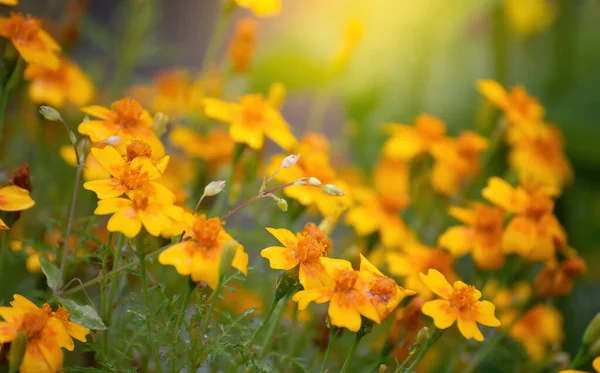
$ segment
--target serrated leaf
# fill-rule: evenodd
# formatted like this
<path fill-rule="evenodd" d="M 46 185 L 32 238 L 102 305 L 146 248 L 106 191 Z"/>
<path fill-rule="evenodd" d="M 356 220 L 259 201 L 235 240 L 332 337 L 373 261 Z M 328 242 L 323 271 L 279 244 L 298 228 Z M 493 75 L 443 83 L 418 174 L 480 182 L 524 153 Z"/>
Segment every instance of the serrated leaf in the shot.
<path fill-rule="evenodd" d="M 47 284 L 50 288 L 54 290 L 59 280 L 59 269 L 53 264 L 44 256 L 40 256 L 39 260 L 42 271 L 46 277 Z"/>
<path fill-rule="evenodd" d="M 89 329 L 94 330 L 105 330 L 107 329 L 101 318 L 93 307 L 89 305 L 82 306 L 71 300 L 67 299 L 60 299 L 60 303 L 69 311 L 70 315 L 70 321 L 75 322 Z"/>

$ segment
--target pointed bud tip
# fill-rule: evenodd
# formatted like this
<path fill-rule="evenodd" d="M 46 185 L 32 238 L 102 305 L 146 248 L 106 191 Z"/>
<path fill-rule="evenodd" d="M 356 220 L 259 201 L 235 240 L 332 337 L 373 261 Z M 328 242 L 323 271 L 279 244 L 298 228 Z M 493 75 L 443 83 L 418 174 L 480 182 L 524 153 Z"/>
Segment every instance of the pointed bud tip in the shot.
<path fill-rule="evenodd" d="M 291 155 L 290 155 L 284 158 L 281 165 L 282 168 L 290 168 L 294 166 L 297 162 L 300 157 L 300 154 L 295 154 Z"/>
<path fill-rule="evenodd" d="M 204 190 L 204 195 L 210 197 L 210 196 L 214 196 L 220 193 L 224 188 L 226 184 L 226 181 L 220 180 L 218 181 L 213 181 L 207 185 L 206 186 Z"/>
<path fill-rule="evenodd" d="M 46 119 L 50 121 L 55 121 L 62 120 L 62 118 L 60 114 L 57 110 L 50 106 L 45 105 L 41 105 L 39 109 L 40 114 Z"/>
<path fill-rule="evenodd" d="M 327 194 L 333 196 L 344 196 L 345 194 L 345 192 L 336 186 L 332 184 L 327 184 L 321 188 Z"/>

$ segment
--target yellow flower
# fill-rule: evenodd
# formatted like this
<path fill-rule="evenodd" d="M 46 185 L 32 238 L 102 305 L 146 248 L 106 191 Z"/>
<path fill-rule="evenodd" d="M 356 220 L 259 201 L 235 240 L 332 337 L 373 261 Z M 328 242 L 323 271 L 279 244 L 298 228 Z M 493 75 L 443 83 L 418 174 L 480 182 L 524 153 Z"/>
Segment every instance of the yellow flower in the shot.
<path fill-rule="evenodd" d="M 335 260 L 328 258 L 322 258 L 321 260 L 324 265 L 328 275 L 334 280 L 329 286 L 300 291 L 293 296 L 293 301 L 298 302 L 298 310 L 305 310 L 312 301 L 318 304 L 329 302 L 328 314 L 331 324 L 340 327 L 344 327 L 354 332 L 359 330 L 362 322 L 361 315 L 372 320 L 377 323 L 380 323 L 381 319 L 376 308 L 362 291 L 362 285 L 360 281 L 360 272 L 353 270 L 349 262 L 341 260 Z"/>
<path fill-rule="evenodd" d="M 327 247 L 307 232 L 303 232 L 295 234 L 286 229 L 278 229 L 268 228 L 266 229 L 280 242 L 285 246 L 274 246 L 266 248 L 261 251 L 261 255 L 269 260 L 271 268 L 276 269 L 289 270 L 299 265 L 299 280 L 305 289 L 310 289 L 323 287 L 332 285 L 333 281 L 327 273 L 321 261 L 323 257 L 327 257 Z"/>
<path fill-rule="evenodd" d="M 173 265 L 180 275 L 190 275 L 193 281 L 206 283 L 213 289 L 217 288 L 220 275 L 219 271 L 221 258 L 225 244 L 233 239 L 223 228 L 222 223 L 218 217 L 207 219 L 204 215 L 196 217 L 187 224 L 186 235 L 192 239 L 173 245 L 159 255 L 159 262 L 164 265 Z M 245 275 L 247 274 L 248 256 L 244 251 L 243 246 L 236 243 L 237 248 L 231 265 Z"/>
<path fill-rule="evenodd" d="M 527 38 L 545 29 L 549 28 L 556 18 L 556 9 L 553 3 L 547 0 L 504 0 L 504 12 L 510 26 L 520 37 Z"/>
<path fill-rule="evenodd" d="M 29 88 L 29 96 L 33 102 L 50 105 L 56 108 L 62 108 L 66 100 L 77 106 L 82 106 L 88 104 L 92 99 L 94 95 L 94 87 L 90 80 L 80 69 L 76 64 L 64 58 L 61 58 L 58 68 L 52 69 L 42 65 L 34 64 L 28 65 L 24 72 L 24 78 L 31 81 Z"/>
<path fill-rule="evenodd" d="M 362 38 L 364 33 L 364 24 L 362 20 L 354 18 L 348 20 L 345 27 L 343 37 L 333 57 L 333 65 L 334 69 L 341 69 L 345 67 L 355 50 L 357 45 Z"/>
<path fill-rule="evenodd" d="M 552 346 L 559 346 L 565 336 L 562 329 L 562 316 L 559 311 L 554 308 L 544 304 L 538 304 L 531 309 L 523 316 L 522 316 L 510 330 L 509 335 L 515 340 L 523 344 L 530 357 L 534 360 L 540 360 L 545 357 Z M 516 315 L 514 311 L 502 318 L 503 324 L 509 325 Z"/>
<path fill-rule="evenodd" d="M 227 162 L 230 160 L 233 153 L 234 144 L 228 133 L 220 130 L 213 130 L 204 135 L 200 134 L 189 128 L 178 126 L 172 130 L 169 136 L 169 140 L 174 146 L 183 150 L 187 156 L 194 158 L 199 158 L 207 162 L 211 166 L 215 167 Z"/>
<path fill-rule="evenodd" d="M 41 24 L 40 20 L 29 15 L 25 17 L 21 13 L 11 13 L 9 17 L 0 17 L 0 36 L 5 37 L 11 40 L 12 44 L 26 63 L 34 63 L 49 68 L 54 69 L 59 67 L 59 59 L 58 54 L 61 48 L 47 32 L 41 28 Z"/>
<path fill-rule="evenodd" d="M 456 195 L 460 190 L 464 183 L 467 179 L 476 175 L 479 171 L 480 165 L 479 156 L 488 146 L 488 140 L 473 132 L 464 131 L 455 139 L 447 139 L 435 144 L 432 149 L 432 155 L 435 161 L 432 171 L 432 184 L 435 190 L 449 197 Z"/>
<path fill-rule="evenodd" d="M 110 173 L 106 170 L 104 168 L 90 151 L 87 156 L 83 172 L 83 176 L 84 180 L 89 181 L 93 180 L 110 178 Z M 77 166 L 77 161 L 75 152 L 72 145 L 65 145 L 59 148 L 59 153 L 60 155 L 66 163 L 72 166 Z"/>
<path fill-rule="evenodd" d="M 275 16 L 279 14 L 281 10 L 281 0 L 235 0 L 238 6 L 249 9 L 258 17 L 266 17 Z"/>
<path fill-rule="evenodd" d="M 422 313 L 433 318 L 435 326 L 440 329 L 447 329 L 456 322 L 459 330 L 464 337 L 468 339 L 473 338 L 478 341 L 483 341 L 484 337 L 478 327 L 477 323 L 492 327 L 500 326 L 500 321 L 494 316 L 495 308 L 491 302 L 487 301 L 479 301 L 482 295 L 480 291 L 473 286 L 468 285 L 461 281 L 457 281 L 451 286 L 443 275 L 436 270 L 430 269 L 427 275 L 421 273 L 420 276 L 423 282 L 436 294 L 442 298 L 425 303 L 422 308 Z"/>
<path fill-rule="evenodd" d="M 442 250 L 427 247 L 419 243 L 415 242 L 411 243 L 400 252 L 387 252 L 386 259 L 390 273 L 405 279 L 404 283 L 407 288 L 416 290 L 422 298 L 428 299 L 432 299 L 433 293 L 420 278 L 420 273 L 425 272 L 429 269 L 434 269 L 440 272 L 447 278 L 453 280 L 457 277 L 452 268 L 453 258 L 446 252 Z"/>
<path fill-rule="evenodd" d="M 386 248 L 393 249 L 401 246 L 408 230 L 404 221 L 400 216 L 400 212 L 408 205 L 410 199 L 408 195 L 409 185 L 409 167 L 404 161 L 393 161 L 384 159 L 378 163 L 374 171 L 373 178 L 374 188 L 356 187 L 352 189 L 353 198 L 358 202 L 350 208 L 346 217 L 346 222 L 353 227 L 358 235 L 365 236 L 378 232 L 382 243 Z"/>
<path fill-rule="evenodd" d="M 99 119 L 86 121 L 82 122 L 77 129 L 81 134 L 88 135 L 92 142 L 96 143 L 104 141 L 111 137 L 116 136 L 121 137 L 125 140 L 129 140 L 137 138 L 146 142 L 151 146 L 153 154 L 158 157 L 164 155 L 164 147 L 160 140 L 154 132 L 152 126 L 153 122 L 150 115 L 137 101 L 130 98 L 126 98 L 113 102 L 110 110 L 101 106 L 96 105 L 80 108 L 83 112 Z"/>
<path fill-rule="evenodd" d="M 94 212 L 97 215 L 102 215 L 113 214 L 109 220 L 107 226 L 108 232 L 120 232 L 130 238 L 137 236 L 141 230 L 142 226 L 153 236 L 158 236 L 164 233 L 171 233 L 171 227 L 174 221 L 181 221 L 183 218 L 183 208 L 173 205 L 174 197 L 171 201 L 163 200 L 158 200 L 151 197 L 140 191 L 135 191 L 128 194 L 131 199 L 117 198 L 102 199 L 98 201 L 98 205 Z"/>
<path fill-rule="evenodd" d="M 503 238 L 503 246 L 506 253 L 516 253 L 532 261 L 545 260 L 554 256 L 556 244 L 564 244 L 567 239 L 564 230 L 553 213 L 554 203 L 551 197 L 555 192 L 554 190 L 531 187 L 526 188 L 521 186 L 515 188 L 500 178 L 492 177 L 488 182 L 487 187 L 483 189 L 482 194 L 486 199 L 514 215 L 505 230 Z"/>
<path fill-rule="evenodd" d="M 78 324 L 68 321 L 69 314 L 64 308 L 60 307 L 54 313 L 49 305 L 45 303 L 41 309 L 25 298 L 19 295 L 14 295 L 14 301 L 10 303 L 12 307 L 0 307 L 0 315 L 4 321 L 0 322 L 0 343 L 9 343 L 15 339 L 20 332 L 24 332 L 28 337 L 24 359 L 19 371 L 23 373 L 57 373 L 62 366 L 64 356 L 61 346 L 71 351 L 75 348 L 72 337 L 86 343 L 87 329 Z"/>
<path fill-rule="evenodd" d="M 49 254 L 41 252 L 30 246 L 25 246 L 25 254 L 27 255 L 26 264 L 26 268 L 29 273 L 41 273 L 40 257 L 43 256 L 47 258 L 50 262 L 54 262 L 55 259 L 53 254 Z M 17 252 L 23 250 L 23 241 L 12 240 L 9 244 L 10 250 Z"/>
<path fill-rule="evenodd" d="M 10 6 L 14 6 L 18 5 L 18 0 L 0 0 L 0 4 L 8 5 Z"/>
<path fill-rule="evenodd" d="M 385 128 L 386 132 L 392 136 L 384 143 L 383 153 L 385 157 L 394 160 L 408 160 L 413 158 L 418 155 L 430 152 L 434 145 L 445 139 L 446 129 L 444 122 L 437 118 L 426 114 L 421 114 L 415 120 L 414 126 L 401 124 L 387 124 Z"/>
<path fill-rule="evenodd" d="M 367 297 L 377 310 L 381 320 L 384 319 L 395 310 L 401 301 L 407 296 L 416 295 L 415 291 L 405 289 L 401 287 L 392 279 L 384 275 L 361 254 L 360 271 L 361 277 L 362 293 Z"/>
<path fill-rule="evenodd" d="M 34 206 L 35 202 L 31 198 L 28 191 L 15 185 L 8 185 L 10 186 L 0 187 L 0 211 L 19 211 L 28 209 Z M 0 218 L 0 230 L 8 230 L 9 228 Z"/>
<path fill-rule="evenodd" d="M 283 183 L 289 182 L 303 178 L 314 177 L 318 179 L 322 185 L 333 184 L 345 191 L 345 195 L 333 198 L 318 188 L 307 187 L 302 185 L 292 186 L 284 189 L 284 194 L 305 206 L 315 206 L 323 216 L 337 216 L 352 204 L 352 199 L 350 191 L 346 183 L 338 178 L 336 172 L 331 166 L 328 153 L 329 145 L 327 138 L 321 134 L 307 133 L 302 139 L 298 147 L 293 149 L 295 153 L 299 153 L 300 157 L 293 167 L 281 169 L 277 174 L 274 179 Z M 281 165 L 286 155 L 278 154 L 272 157 L 271 162 L 266 170 L 267 174 L 273 174 Z"/>
<path fill-rule="evenodd" d="M 594 359 L 592 363 L 593 367 L 596 371 L 596 372 L 600 373 L 600 357 L 598 357 Z M 582 371 L 576 370 L 563 370 L 558 373 L 587 373 Z"/>
<path fill-rule="evenodd" d="M 205 115 L 210 118 L 229 123 L 229 133 L 234 142 L 246 144 L 253 149 L 262 149 L 265 135 L 284 149 L 287 150 L 293 147 L 297 141 L 291 132 L 288 124 L 277 110 L 259 94 L 241 96 L 238 103 L 230 103 L 214 98 L 208 98 L 204 100 L 205 108 Z"/>
<path fill-rule="evenodd" d="M 439 245 L 449 250 L 454 256 L 459 257 L 471 252 L 476 265 L 480 268 L 488 270 L 499 269 L 504 265 L 505 260 L 503 248 L 503 224 L 504 212 L 498 208 L 487 206 L 481 203 L 476 203 L 470 208 L 465 208 L 454 206 L 449 208 L 449 214 L 466 225 L 451 227 L 439 237 Z"/>
<path fill-rule="evenodd" d="M 104 199 L 118 197 L 124 193 L 128 193 L 132 191 L 144 191 L 150 196 L 158 200 L 166 200 L 170 202 L 174 201 L 174 194 L 167 188 L 155 181 L 161 177 L 161 169 L 164 170 L 169 157 L 155 166 L 148 156 L 138 156 L 131 160 L 126 162 L 113 146 L 107 146 L 102 149 L 92 147 L 91 152 L 98 161 L 112 176 L 113 178 L 88 181 L 84 184 L 84 188 L 95 192 L 99 199 Z"/>
<path fill-rule="evenodd" d="M 228 53 L 231 63 L 233 71 L 237 73 L 247 73 L 250 69 L 250 63 L 256 47 L 256 36 L 258 29 L 258 23 L 254 20 L 250 18 L 244 18 L 236 23 L 233 37 L 228 49 Z"/>

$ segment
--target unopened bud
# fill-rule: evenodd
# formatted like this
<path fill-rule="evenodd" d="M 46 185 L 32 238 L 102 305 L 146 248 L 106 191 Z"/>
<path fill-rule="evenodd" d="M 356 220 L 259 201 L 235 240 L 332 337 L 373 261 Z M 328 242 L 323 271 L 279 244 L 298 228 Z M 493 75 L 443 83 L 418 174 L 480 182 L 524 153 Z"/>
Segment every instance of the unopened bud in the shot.
<path fill-rule="evenodd" d="M 388 367 L 387 365 L 383 364 L 381 364 L 378 369 L 378 373 L 385 373 L 387 371 Z"/>
<path fill-rule="evenodd" d="M 41 105 L 39 109 L 40 114 L 46 119 L 52 121 L 57 121 L 62 120 L 62 118 L 60 114 L 57 110 L 50 106 L 45 105 Z"/>
<path fill-rule="evenodd" d="M 312 186 L 321 186 L 321 181 L 318 179 L 314 177 L 310 177 L 308 180 L 308 184 Z"/>
<path fill-rule="evenodd" d="M 333 196 L 344 196 L 345 194 L 345 192 L 336 186 L 332 184 L 327 184 L 321 188 L 327 194 Z"/>
<path fill-rule="evenodd" d="M 298 266 L 286 271 L 278 277 L 276 284 L 275 302 L 281 299 L 285 296 L 289 294 L 295 293 L 300 288 L 299 275 L 299 267 Z"/>
<path fill-rule="evenodd" d="M 9 373 L 14 373 L 19 372 L 22 363 L 24 358 L 28 341 L 27 333 L 20 331 L 11 343 L 10 348 L 8 355 L 9 367 Z"/>
<path fill-rule="evenodd" d="M 420 329 L 417 335 L 416 342 L 418 344 L 420 344 L 428 338 L 429 330 L 429 328 L 428 327 L 424 327 Z"/>
<path fill-rule="evenodd" d="M 286 200 L 282 198 L 277 201 L 277 206 L 284 212 L 288 210 L 288 204 Z"/>
<path fill-rule="evenodd" d="M 281 166 L 283 168 L 290 168 L 294 166 L 297 162 L 300 157 L 300 154 L 296 154 L 294 155 L 290 155 L 283 159 Z"/>
<path fill-rule="evenodd" d="M 76 144 L 79 157 L 79 164 L 83 165 L 86 161 L 88 155 L 90 151 L 91 143 L 91 141 L 89 137 L 85 136 Z"/>
<path fill-rule="evenodd" d="M 600 341 L 600 313 L 598 313 L 592 320 L 587 327 L 584 333 L 583 338 L 583 345 L 590 345 L 596 342 L 596 341 Z"/>
<path fill-rule="evenodd" d="M 165 131 L 168 123 L 169 121 L 169 117 L 165 114 L 161 112 L 159 112 L 154 115 L 153 120 L 152 126 L 157 136 L 161 136 Z"/>
<path fill-rule="evenodd" d="M 224 274 L 230 268 L 236 253 L 238 245 L 237 241 L 231 240 L 225 243 L 222 251 L 220 260 L 219 265 L 219 275 Z"/>
<path fill-rule="evenodd" d="M 373 321 L 364 317 L 362 317 L 361 327 L 360 328 L 357 332 L 357 337 L 360 338 L 364 337 L 365 335 L 370 333 L 373 329 L 374 323 Z"/>
<path fill-rule="evenodd" d="M 213 181 L 206 186 L 204 190 L 204 195 L 207 196 L 214 196 L 220 193 L 224 188 L 226 184 L 226 181 L 225 181 L 219 180 L 221 181 Z"/>

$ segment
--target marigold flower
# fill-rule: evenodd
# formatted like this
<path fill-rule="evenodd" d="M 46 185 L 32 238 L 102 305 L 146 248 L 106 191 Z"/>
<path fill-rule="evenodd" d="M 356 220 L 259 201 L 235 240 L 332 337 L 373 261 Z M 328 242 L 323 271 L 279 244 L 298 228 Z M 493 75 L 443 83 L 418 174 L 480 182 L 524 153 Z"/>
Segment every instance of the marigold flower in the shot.
<path fill-rule="evenodd" d="M 556 242 L 565 244 L 567 237 L 563 229 L 553 213 L 554 203 L 551 197 L 556 192 L 552 190 L 529 186 L 528 188 L 520 186 L 515 188 L 505 181 L 497 177 L 493 177 L 488 180 L 488 185 L 483 189 L 482 194 L 489 201 L 515 215 L 510 221 L 504 232 L 503 246 L 506 253 L 516 253 L 532 261 L 544 260 L 550 258 L 554 255 Z"/>
<path fill-rule="evenodd" d="M 0 211 L 19 211 L 28 209 L 34 206 L 35 202 L 31 198 L 27 190 L 15 185 L 10 185 L 0 188 Z M 0 218 L 0 230 L 8 230 L 9 228 Z"/>
<path fill-rule="evenodd" d="M 33 64 L 28 65 L 24 72 L 25 79 L 30 80 L 29 95 L 32 101 L 39 103 L 47 104 L 56 108 L 62 108 L 67 100 L 77 106 L 82 106 L 88 104 L 93 98 L 95 89 L 91 81 L 80 69 L 76 64 L 63 57 L 60 61 L 58 68 L 49 68 L 43 65 Z"/>
<path fill-rule="evenodd" d="M 504 0 L 504 12 L 507 20 L 511 28 L 521 37 L 527 38 L 550 27 L 556 18 L 556 8 L 552 2 L 547 0 Z"/>
<path fill-rule="evenodd" d="M 183 150 L 187 156 L 194 158 L 199 158 L 205 161 L 211 166 L 215 167 L 227 162 L 231 159 L 234 148 L 234 143 L 227 132 L 219 130 L 212 130 L 204 136 L 189 128 L 178 126 L 172 130 L 169 136 L 169 140 L 174 146 Z"/>
<path fill-rule="evenodd" d="M 405 289 L 401 287 L 392 279 L 384 275 L 361 254 L 360 270 L 362 289 L 362 294 L 367 297 L 377 310 L 381 320 L 385 319 L 388 315 L 394 311 L 402 300 L 407 296 L 416 295 L 415 291 Z"/>
<path fill-rule="evenodd" d="M 360 328 L 362 323 L 361 315 L 379 324 L 381 319 L 376 308 L 370 301 L 366 294 L 362 293 L 362 284 L 360 281 L 360 272 L 353 270 L 349 262 L 341 260 L 336 260 L 329 258 L 322 258 L 321 260 L 324 265 L 328 275 L 333 279 L 333 283 L 323 287 L 300 291 L 293 296 L 292 300 L 298 303 L 298 310 L 305 310 L 312 301 L 318 304 L 329 302 L 328 314 L 331 324 L 341 328 L 344 327 L 356 333 Z"/>
<path fill-rule="evenodd" d="M 306 289 L 320 288 L 332 285 L 333 281 L 329 276 L 322 262 L 322 258 L 327 256 L 327 249 L 323 244 L 307 232 L 303 232 L 295 234 L 288 230 L 283 228 L 279 229 L 267 228 L 267 230 L 280 242 L 285 246 L 273 246 L 266 248 L 261 251 L 261 255 L 269 260 L 271 268 L 276 269 L 289 270 L 299 265 L 299 279 L 305 290 Z"/>
<path fill-rule="evenodd" d="M 409 160 L 420 154 L 430 152 L 435 144 L 439 143 L 445 138 L 446 128 L 444 122 L 437 118 L 427 114 L 421 114 L 415 120 L 414 126 L 402 124 L 387 124 L 385 128 L 386 132 L 392 136 L 384 143 L 383 153 L 385 157 L 394 160 Z"/>
<path fill-rule="evenodd" d="M 52 69 L 59 68 L 59 59 L 58 54 L 61 48 L 51 36 L 46 31 L 42 29 L 40 20 L 32 16 L 28 15 L 24 17 L 21 13 L 15 13 L 11 12 L 10 17 L 0 17 L 0 36 L 10 39 L 12 44 L 26 63 L 34 63 Z"/>
<path fill-rule="evenodd" d="M 0 307 L 0 315 L 4 321 L 0 322 L 0 343 L 8 343 L 14 340 L 21 331 L 27 334 L 27 344 L 24 359 L 20 368 L 20 373 L 57 373 L 62 366 L 64 356 L 61 346 L 71 351 L 75 348 L 72 337 L 86 343 L 87 329 L 78 324 L 68 321 L 69 314 L 64 308 L 60 307 L 54 313 L 49 305 L 45 303 L 41 309 L 22 296 L 15 294 L 11 307 Z"/>
<path fill-rule="evenodd" d="M 471 252 L 476 265 L 480 268 L 489 270 L 501 268 L 504 264 L 505 260 L 503 248 L 503 224 L 504 212 L 498 208 L 487 206 L 481 203 L 476 203 L 470 208 L 465 208 L 454 206 L 450 207 L 448 213 L 466 225 L 452 227 L 440 236 L 438 241 L 440 246 L 449 250 L 454 256 L 459 257 Z"/>
<path fill-rule="evenodd" d="M 461 333 L 467 339 L 473 338 L 478 341 L 483 342 L 484 338 L 476 323 L 492 327 L 500 326 L 500 321 L 494 316 L 495 308 L 491 302 L 487 301 L 479 301 L 482 295 L 480 291 L 473 286 L 468 285 L 461 281 L 457 281 L 451 286 L 442 273 L 434 269 L 430 269 L 427 275 L 421 273 L 420 276 L 422 280 L 432 291 L 443 299 L 429 301 L 422 306 L 422 313 L 433 318 L 435 326 L 440 329 L 447 329 L 456 322 Z"/>
<path fill-rule="evenodd" d="M 95 148 L 91 149 L 91 153 L 102 166 L 106 170 L 111 174 L 113 178 L 88 181 L 83 185 L 85 189 L 91 190 L 95 192 L 99 199 L 104 199 L 118 197 L 124 193 L 128 193 L 132 191 L 143 191 L 152 197 L 158 200 L 172 202 L 174 199 L 174 195 L 169 189 L 155 181 L 162 176 L 161 169 L 164 171 L 169 158 L 167 156 L 163 162 L 159 162 L 156 166 L 147 156 L 138 156 L 128 162 L 111 146 L 107 146 L 103 149 Z"/>
<path fill-rule="evenodd" d="M 208 98 L 204 100 L 205 108 L 205 115 L 210 118 L 225 122 L 230 123 L 229 134 L 234 142 L 246 144 L 253 149 L 262 149 L 265 135 L 284 149 L 287 150 L 293 147 L 297 141 L 291 132 L 288 124 L 277 110 L 259 94 L 241 96 L 238 103 L 230 103 L 214 98 Z"/>
<path fill-rule="evenodd" d="M 144 141 L 150 145 L 155 156 L 159 157 L 164 155 L 164 146 L 153 130 L 153 120 L 149 113 L 135 100 L 131 98 L 123 98 L 123 99 L 113 102 L 110 109 L 95 105 L 81 108 L 83 112 L 100 119 L 84 121 L 79 125 L 78 130 L 81 134 L 88 135 L 92 142 L 98 143 L 114 136 L 118 136 L 126 140 L 137 138 Z"/>
<path fill-rule="evenodd" d="M 534 290 L 537 295 L 545 297 L 550 297 L 563 296 L 569 294 L 573 287 L 574 279 L 586 271 L 587 267 L 585 261 L 576 254 L 570 254 L 560 263 L 556 258 L 552 258 L 546 262 L 534 280 Z"/>
<path fill-rule="evenodd" d="M 563 342 L 564 334 L 562 329 L 563 319 L 561 313 L 554 308 L 544 304 L 538 304 L 528 311 L 520 318 L 510 330 L 509 335 L 518 342 L 522 343 L 530 357 L 534 360 L 540 360 L 544 358 L 548 351 L 548 347 L 558 345 Z M 502 323 L 507 325 L 511 323 L 515 316 L 516 316 L 514 311 L 502 317 Z"/>
<path fill-rule="evenodd" d="M 244 73 L 249 71 L 250 67 L 251 59 L 256 47 L 256 35 L 258 28 L 258 23 L 254 20 L 250 18 L 244 18 L 236 23 L 233 37 L 228 49 L 228 53 L 232 66 L 234 72 L 239 73 Z"/>
<path fill-rule="evenodd" d="M 173 265 L 180 275 L 190 275 L 193 281 L 206 283 L 214 290 L 218 285 L 220 275 L 219 271 L 221 258 L 225 244 L 230 241 L 235 241 L 223 228 L 223 224 L 218 217 L 206 219 L 205 215 L 200 215 L 187 223 L 186 235 L 192 239 L 173 245 L 159 255 L 159 262 L 164 265 Z M 245 275 L 247 274 L 248 256 L 242 245 L 237 244 L 236 251 L 231 266 L 237 269 Z"/>
<path fill-rule="evenodd" d="M 14 6 L 18 5 L 18 0 L 0 0 L 0 4 L 8 5 L 10 6 Z"/>
<path fill-rule="evenodd" d="M 328 234 L 313 222 L 309 222 L 305 224 L 303 232 L 309 235 L 314 238 L 317 242 L 321 243 L 325 250 L 327 254 L 331 253 L 333 246 L 333 242 L 331 238 L 327 235 Z"/>
<path fill-rule="evenodd" d="M 266 17 L 275 16 L 279 14 L 281 10 L 281 0 L 235 0 L 238 6 L 249 9 L 258 17 Z"/>

